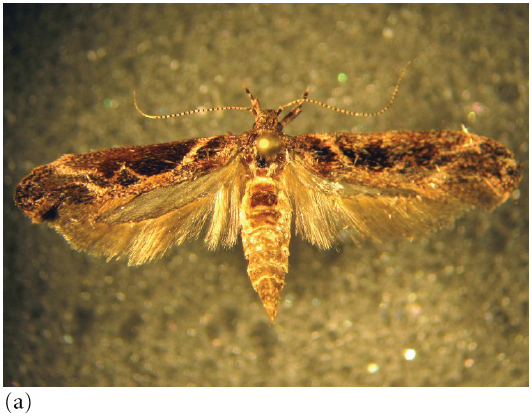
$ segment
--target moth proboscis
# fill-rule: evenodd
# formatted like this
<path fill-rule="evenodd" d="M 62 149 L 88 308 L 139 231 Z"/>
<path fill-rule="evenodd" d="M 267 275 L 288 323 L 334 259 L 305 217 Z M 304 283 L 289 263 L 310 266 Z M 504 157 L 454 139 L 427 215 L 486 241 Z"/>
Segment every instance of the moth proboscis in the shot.
<path fill-rule="evenodd" d="M 314 103 L 345 114 L 368 116 L 381 114 L 392 105 L 406 66 L 398 80 L 389 104 L 376 113 L 360 113 L 343 110 L 307 98 L 308 91 L 299 99 L 273 110 L 263 110 L 258 100 L 246 89 L 252 107 L 222 107 L 190 111 L 166 116 L 153 116 L 140 112 L 149 118 L 166 118 L 207 111 L 234 109 L 250 111 L 255 117 L 254 127 L 246 132 L 144 146 L 132 146 L 64 156 L 49 164 L 37 167 L 17 185 L 14 196 L 16 204 L 36 223 L 45 222 L 64 236 L 73 248 L 112 259 L 127 256 L 131 265 L 138 265 L 162 256 L 169 248 L 201 235 L 210 249 L 233 246 L 241 235 L 250 279 L 272 321 L 276 318 L 280 295 L 287 273 L 292 220 L 297 234 L 322 249 L 328 249 L 344 231 L 356 242 L 366 239 L 382 240 L 401 236 L 410 238 L 424 234 L 477 206 L 491 210 L 506 200 L 516 188 L 522 176 L 522 169 L 508 149 L 494 140 L 463 131 L 391 131 L 363 134 L 335 133 L 307 134 L 292 136 L 283 133 L 283 128 L 298 116 L 304 103 Z M 280 120 L 282 110 L 290 107 L 288 114 Z"/>

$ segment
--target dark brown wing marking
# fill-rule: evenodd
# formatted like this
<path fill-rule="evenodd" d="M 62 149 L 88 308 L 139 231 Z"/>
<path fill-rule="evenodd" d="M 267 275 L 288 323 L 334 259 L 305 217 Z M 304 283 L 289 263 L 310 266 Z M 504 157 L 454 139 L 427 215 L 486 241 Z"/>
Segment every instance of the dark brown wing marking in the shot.
<path fill-rule="evenodd" d="M 502 145 L 490 139 L 463 132 L 447 131 L 413 132 L 389 132 L 373 134 L 321 134 L 301 135 L 296 137 L 292 168 L 286 177 L 294 191 L 290 196 L 295 202 L 296 230 L 311 242 L 323 247 L 330 247 L 343 228 L 349 228 L 356 241 L 365 238 L 384 239 L 396 236 L 413 237 L 430 231 L 441 224 L 476 206 L 492 209 L 506 200 L 522 178 L 522 169 L 515 161 L 511 152 Z M 312 208 L 311 213 L 298 212 L 297 206 L 304 203 Z"/>
<path fill-rule="evenodd" d="M 238 178 L 242 178 L 240 165 L 234 155 L 238 152 L 241 137 L 227 135 L 156 145 L 127 147 L 75 155 L 66 155 L 53 163 L 35 168 L 15 189 L 15 202 L 35 222 L 46 222 L 63 234 L 74 248 L 110 258 L 128 255 L 131 264 L 139 264 L 163 255 L 168 248 L 191 237 L 197 237 L 210 219 L 211 223 L 207 230 L 208 246 L 214 248 L 220 243 L 230 246 L 236 242 L 238 227 L 238 210 L 242 187 Z"/>

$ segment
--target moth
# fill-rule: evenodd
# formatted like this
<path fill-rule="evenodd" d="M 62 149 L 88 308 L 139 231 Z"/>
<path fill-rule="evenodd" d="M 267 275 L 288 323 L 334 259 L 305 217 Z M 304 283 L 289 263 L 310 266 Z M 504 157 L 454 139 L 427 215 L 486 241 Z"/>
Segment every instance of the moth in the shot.
<path fill-rule="evenodd" d="M 508 199 L 522 178 L 522 169 L 508 149 L 494 140 L 463 131 L 391 131 L 364 134 L 320 133 L 289 136 L 282 129 L 299 115 L 304 103 L 312 103 L 352 116 L 374 116 L 386 111 L 394 101 L 404 70 L 387 106 L 375 113 L 358 113 L 340 109 L 308 98 L 308 89 L 302 97 L 274 110 L 262 108 L 258 100 L 246 89 L 252 107 L 223 107 L 159 116 L 145 114 L 135 105 L 140 113 L 149 118 L 175 117 L 198 112 L 232 109 L 250 111 L 256 119 L 252 129 L 245 132 L 143 146 L 131 146 L 63 156 L 54 162 L 36 168 L 17 185 L 14 196 L 16 204 L 35 223 L 44 222 L 62 234 L 74 249 L 110 258 L 129 257 L 129 265 L 139 265 L 160 257 L 173 246 L 203 235 L 208 249 L 234 246 L 240 236 L 248 263 L 247 273 L 271 320 L 275 319 L 288 265 L 292 223 L 296 234 L 322 249 L 328 249 L 343 235 L 348 235 L 357 243 L 365 239 L 382 240 L 423 235 L 477 206 L 491 210 Z M 283 119 L 280 114 L 287 108 L 291 108 Z"/>

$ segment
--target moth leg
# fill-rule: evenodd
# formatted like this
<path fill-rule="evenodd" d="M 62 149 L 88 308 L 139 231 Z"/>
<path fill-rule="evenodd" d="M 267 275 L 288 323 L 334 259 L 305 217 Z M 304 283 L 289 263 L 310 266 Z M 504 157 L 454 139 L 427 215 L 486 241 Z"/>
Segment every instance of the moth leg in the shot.
<path fill-rule="evenodd" d="M 285 126 L 297 117 L 297 116 L 302 110 L 301 108 L 304 103 L 305 102 L 302 102 L 297 105 L 283 118 L 281 122 L 280 122 L 283 127 Z M 309 92 L 309 88 L 307 87 L 304 93 L 302 98 L 305 99 L 308 97 Z"/>

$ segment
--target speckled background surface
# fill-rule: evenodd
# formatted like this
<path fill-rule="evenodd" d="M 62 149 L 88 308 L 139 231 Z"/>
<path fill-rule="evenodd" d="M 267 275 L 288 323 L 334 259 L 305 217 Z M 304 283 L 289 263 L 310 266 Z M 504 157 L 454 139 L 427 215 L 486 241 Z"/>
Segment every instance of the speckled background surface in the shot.
<path fill-rule="evenodd" d="M 49 386 L 519 386 L 529 385 L 528 196 L 528 5 L 480 6 L 289 5 L 47 6 L 4 6 L 4 385 Z M 210 252 L 198 241 L 173 250 L 160 261 L 130 269 L 123 260 L 110 262 L 72 251 L 61 236 L 43 225 L 33 225 L 14 205 L 11 197 L 16 183 L 35 166 L 52 161 L 63 154 L 133 144 L 149 144 L 249 129 L 253 121 L 247 112 L 229 112 L 181 118 L 169 122 L 144 120 L 133 108 L 132 91 L 137 88 L 143 109 L 156 114 L 217 105 L 249 105 L 241 85 L 246 83 L 265 106 L 275 107 L 300 96 L 306 86 L 311 86 L 311 97 L 360 111 L 375 111 L 385 104 L 401 67 L 413 60 L 393 109 L 378 118 L 351 118 L 309 105 L 286 133 L 412 129 L 458 129 L 464 123 L 472 132 L 504 142 L 526 166 L 525 177 L 513 199 L 491 213 L 474 211 L 427 239 L 365 244 L 361 249 L 348 244 L 324 253 L 297 238 L 292 239 L 289 271 L 276 326 L 271 324 L 250 284 L 240 243 L 234 250 Z M 416 350 L 415 359 L 405 360 L 406 349 Z M 338 82 L 338 73 L 346 73 L 347 82 Z"/>

